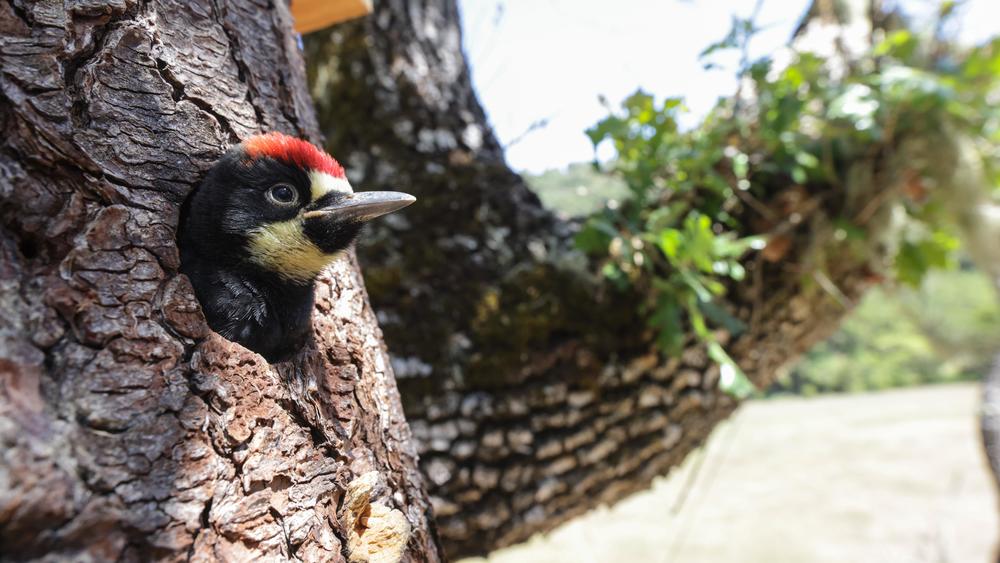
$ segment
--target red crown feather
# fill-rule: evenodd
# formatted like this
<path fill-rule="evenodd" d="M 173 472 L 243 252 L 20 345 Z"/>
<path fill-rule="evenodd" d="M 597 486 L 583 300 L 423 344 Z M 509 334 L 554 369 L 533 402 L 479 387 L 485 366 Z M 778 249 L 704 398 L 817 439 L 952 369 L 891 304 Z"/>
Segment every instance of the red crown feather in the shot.
<path fill-rule="evenodd" d="M 337 178 L 345 178 L 345 172 L 342 166 L 330 155 L 307 141 L 276 132 L 252 136 L 241 143 L 250 158 L 268 157 L 309 170 L 313 170 L 326 173 Z"/>

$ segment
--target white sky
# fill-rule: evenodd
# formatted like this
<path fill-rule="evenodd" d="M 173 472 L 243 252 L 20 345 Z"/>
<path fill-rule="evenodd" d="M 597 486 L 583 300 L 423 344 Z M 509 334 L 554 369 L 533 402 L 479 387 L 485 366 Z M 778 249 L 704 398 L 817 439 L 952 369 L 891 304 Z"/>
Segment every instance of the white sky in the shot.
<path fill-rule="evenodd" d="M 705 113 L 720 95 L 729 95 L 736 89 L 732 69 L 704 71 L 697 54 L 729 32 L 731 15 L 749 16 L 757 0 L 461 0 L 465 46 L 477 92 L 503 145 L 524 133 L 537 120 L 549 118 L 548 126 L 532 132 L 507 150 L 507 158 L 512 168 L 537 172 L 593 158 L 592 146 L 583 131 L 608 114 L 597 99 L 603 95 L 613 106 L 640 87 L 658 96 L 684 96 L 694 116 Z M 753 39 L 752 50 L 756 56 L 773 51 L 785 43 L 808 5 L 808 0 L 764 0 L 757 22 L 766 29 Z M 961 19 L 963 37 L 971 42 L 1000 32 L 1000 0 L 968 0 Z M 898 0 L 905 10 L 927 11 L 937 0 Z"/>

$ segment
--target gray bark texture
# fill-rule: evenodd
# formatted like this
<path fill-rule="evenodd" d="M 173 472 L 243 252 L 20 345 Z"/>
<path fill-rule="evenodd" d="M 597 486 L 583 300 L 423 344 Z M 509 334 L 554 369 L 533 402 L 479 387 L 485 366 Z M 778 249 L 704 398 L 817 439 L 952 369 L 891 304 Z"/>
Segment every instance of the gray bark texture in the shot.
<path fill-rule="evenodd" d="M 982 384 L 982 396 L 980 418 L 980 428 L 985 457 L 991 470 L 998 493 L 1000 493 L 1000 355 L 994 358 L 994 362 L 991 370 L 985 374 Z M 1000 545 L 994 550 L 992 560 L 1000 562 Z"/>
<path fill-rule="evenodd" d="M 417 195 L 419 202 L 405 216 L 391 217 L 373 230 L 359 249 L 372 299 L 392 353 L 407 416 L 416 437 L 446 552 L 453 557 L 481 553 L 529 538 L 590 509 L 642 489 L 680 463 L 738 403 L 718 389 L 719 371 L 695 340 L 679 358 L 662 357 L 640 313 L 641 294 L 609 290 L 592 274 L 597 268 L 572 247 L 576 224 L 552 215 L 507 164 L 473 90 L 461 43 L 458 10 L 455 0 L 381 0 L 370 18 L 307 37 L 309 78 L 329 148 L 342 157 L 355 184 L 366 189 L 398 188 Z M 846 195 L 844 186 L 782 186 L 764 203 L 782 223 L 768 223 L 746 208 L 733 212 L 758 232 L 779 232 L 769 255 L 748 260 L 748 282 L 730 289 L 728 309 L 749 327 L 733 339 L 719 333 L 733 357 L 757 384 L 765 387 L 785 365 L 834 330 L 851 305 L 874 279 L 871 268 L 877 252 L 856 253 L 834 242 L 830 218 L 864 213 L 872 225 L 879 223 L 878 193 L 895 185 L 893 176 L 867 174 L 885 158 L 880 153 L 857 167 L 858 197 Z"/>
<path fill-rule="evenodd" d="M 993 368 L 984 376 L 983 385 L 982 413 L 980 421 L 985 453 L 998 488 L 1000 490 L 1000 355 L 994 361 Z"/>
<path fill-rule="evenodd" d="M 186 277 L 179 275 L 174 233 L 183 201 L 215 159 L 231 144 L 260 131 L 280 131 L 319 140 L 319 133 L 287 7 L 281 2 L 242 0 L 187 1 L 183 0 L 0 0 L 0 383 L 0 560 L 119 561 L 179 560 L 434 561 L 440 559 L 431 513 L 385 348 L 353 257 L 338 263 L 318 284 L 313 342 L 292 362 L 271 367 L 258 356 L 209 332 Z"/>

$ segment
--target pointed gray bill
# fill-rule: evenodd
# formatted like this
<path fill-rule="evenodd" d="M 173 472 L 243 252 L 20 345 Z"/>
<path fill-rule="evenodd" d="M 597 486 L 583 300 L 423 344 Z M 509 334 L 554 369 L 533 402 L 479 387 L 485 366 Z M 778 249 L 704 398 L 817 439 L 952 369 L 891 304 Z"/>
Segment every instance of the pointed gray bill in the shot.
<path fill-rule="evenodd" d="M 387 191 L 370 191 L 350 194 L 325 207 L 307 212 L 302 216 L 307 219 L 317 217 L 322 217 L 338 221 L 351 221 L 364 222 L 401 209 L 415 202 L 417 198 L 407 193 Z"/>

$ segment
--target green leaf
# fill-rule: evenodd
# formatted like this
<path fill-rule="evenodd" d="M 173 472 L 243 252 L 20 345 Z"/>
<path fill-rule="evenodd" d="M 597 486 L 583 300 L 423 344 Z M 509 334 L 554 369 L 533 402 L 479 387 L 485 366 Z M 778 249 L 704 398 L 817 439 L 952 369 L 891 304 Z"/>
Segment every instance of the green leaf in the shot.
<path fill-rule="evenodd" d="M 851 241 L 864 241 L 868 239 L 868 235 L 864 229 L 849 221 L 841 218 L 836 220 L 834 224 L 838 230 L 843 232 L 844 239 Z"/>
<path fill-rule="evenodd" d="M 749 172 L 749 157 L 744 153 L 740 152 L 733 157 L 732 162 L 734 175 L 739 179 L 746 179 Z"/>
<path fill-rule="evenodd" d="M 891 56 L 905 61 L 911 57 L 917 45 L 917 41 L 914 35 L 908 30 L 896 30 L 887 35 L 884 40 L 874 47 L 873 52 L 874 56 Z"/>
<path fill-rule="evenodd" d="M 896 276 L 899 281 L 914 287 L 918 287 L 926 274 L 932 269 L 946 269 L 952 267 L 955 261 L 954 254 L 958 247 L 958 241 L 950 235 L 941 231 L 936 231 L 929 236 L 913 241 L 904 241 L 901 246 L 895 258 L 895 266 Z"/>
<path fill-rule="evenodd" d="M 610 242 L 619 233 L 611 223 L 598 216 L 589 219 L 580 231 L 576 236 L 574 242 L 579 249 L 585 252 L 593 254 L 602 254 L 607 252 Z"/>
<path fill-rule="evenodd" d="M 743 399 L 758 391 L 755 386 L 738 366 L 717 342 L 710 342 L 707 347 L 708 356 L 720 366 L 719 388 L 724 392 L 738 399 Z"/>
<path fill-rule="evenodd" d="M 798 184 L 805 184 L 808 179 L 808 175 L 805 169 L 800 166 L 794 166 L 791 170 L 792 179 Z"/>
<path fill-rule="evenodd" d="M 671 228 L 661 231 L 659 244 L 660 248 L 663 252 L 672 262 L 679 259 L 680 247 L 682 243 L 683 236 L 680 231 Z"/>
<path fill-rule="evenodd" d="M 699 301 L 706 302 L 711 301 L 713 297 L 712 293 L 702 282 L 696 275 L 686 270 L 681 270 L 679 273 L 686 286 L 692 291 Z"/>
<path fill-rule="evenodd" d="M 761 236 L 753 236 L 735 239 L 731 236 L 721 235 L 714 238 L 714 252 L 717 257 L 724 258 L 739 258 L 752 249 L 763 249 L 766 245 L 766 238 Z"/>
<path fill-rule="evenodd" d="M 682 215 L 688 211 L 689 205 L 685 202 L 678 202 L 652 210 L 646 220 L 646 230 L 652 232 L 659 232 L 666 229 L 675 224 Z"/>
<path fill-rule="evenodd" d="M 745 269 L 742 264 L 736 262 L 730 263 L 729 275 L 733 280 L 738 281 L 742 281 L 745 277 L 746 273 Z"/>
<path fill-rule="evenodd" d="M 617 288 L 621 290 L 628 288 L 631 285 L 628 276 L 615 264 L 608 262 L 602 268 L 602 275 Z"/>
<path fill-rule="evenodd" d="M 796 163 L 807 169 L 813 169 L 818 168 L 820 163 L 817 157 L 805 151 L 801 151 L 795 154 Z"/>
<path fill-rule="evenodd" d="M 712 222 L 710 218 L 699 213 L 693 212 L 686 217 L 684 225 L 684 248 L 686 256 L 703 272 L 709 273 L 713 272 L 713 257 L 714 241 L 716 236 L 711 227 Z"/>
<path fill-rule="evenodd" d="M 690 299 L 687 304 L 687 311 L 692 327 L 697 335 L 704 340 L 712 338 L 711 333 L 706 325 L 705 320 L 696 302 Z"/>
<path fill-rule="evenodd" d="M 657 329 L 657 346 L 667 354 L 673 356 L 679 355 L 682 350 L 684 339 L 684 335 L 681 322 L 681 309 L 672 296 L 661 296 L 653 313 L 648 322 L 651 327 Z"/>
<path fill-rule="evenodd" d="M 745 323 L 733 316 L 723 308 L 712 301 L 699 303 L 699 306 L 707 319 L 713 323 L 720 326 L 728 331 L 732 336 L 736 336 L 745 332 L 747 327 Z"/>

